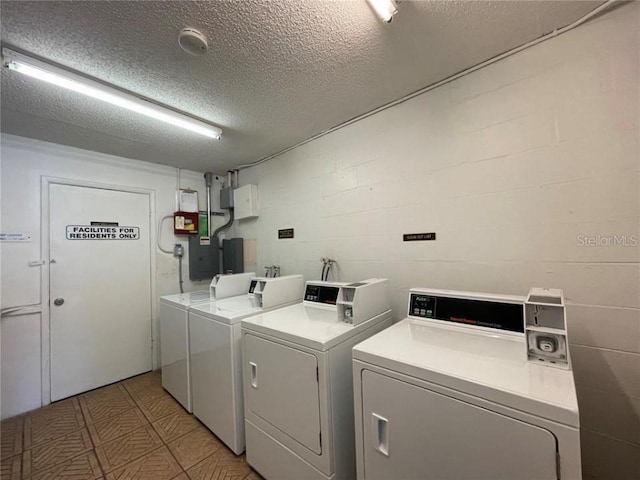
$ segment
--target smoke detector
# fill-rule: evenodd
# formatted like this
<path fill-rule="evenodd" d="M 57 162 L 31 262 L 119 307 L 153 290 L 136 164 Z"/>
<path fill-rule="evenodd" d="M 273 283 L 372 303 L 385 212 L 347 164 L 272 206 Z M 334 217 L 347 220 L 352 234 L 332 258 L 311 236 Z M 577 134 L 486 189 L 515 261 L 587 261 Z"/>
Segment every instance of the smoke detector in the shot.
<path fill-rule="evenodd" d="M 186 27 L 179 32 L 178 38 L 178 42 L 181 48 L 190 55 L 198 56 L 207 54 L 208 46 L 206 37 L 200 32 L 192 28 Z"/>

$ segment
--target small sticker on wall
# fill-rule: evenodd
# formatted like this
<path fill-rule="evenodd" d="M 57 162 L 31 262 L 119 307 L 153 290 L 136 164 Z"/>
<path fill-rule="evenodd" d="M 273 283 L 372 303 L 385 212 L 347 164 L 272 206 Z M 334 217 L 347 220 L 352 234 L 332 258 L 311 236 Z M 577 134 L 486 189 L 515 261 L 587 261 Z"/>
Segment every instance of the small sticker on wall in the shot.
<path fill-rule="evenodd" d="M 129 226 L 106 226 L 84 225 L 66 225 L 66 238 L 69 240 L 136 240 L 140 238 L 139 227 Z"/>
<path fill-rule="evenodd" d="M 31 236 L 25 233 L 0 233 L 0 242 L 12 243 L 31 242 Z"/>

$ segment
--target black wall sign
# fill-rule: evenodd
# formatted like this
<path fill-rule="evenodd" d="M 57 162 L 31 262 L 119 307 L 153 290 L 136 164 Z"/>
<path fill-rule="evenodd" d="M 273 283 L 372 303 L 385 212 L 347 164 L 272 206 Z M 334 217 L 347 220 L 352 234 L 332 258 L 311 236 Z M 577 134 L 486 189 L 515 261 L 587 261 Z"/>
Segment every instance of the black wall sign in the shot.
<path fill-rule="evenodd" d="M 294 237 L 294 230 L 293 228 L 289 228 L 287 229 L 282 229 L 278 230 L 278 238 L 281 239 L 293 239 Z"/>
<path fill-rule="evenodd" d="M 407 242 L 408 241 L 423 241 L 436 240 L 436 235 L 435 231 L 430 233 L 422 233 L 404 234 L 403 237 L 403 241 Z"/>
<path fill-rule="evenodd" d="M 105 222 L 95 221 L 91 221 L 90 224 L 92 226 L 119 226 L 119 223 L 117 222 Z"/>

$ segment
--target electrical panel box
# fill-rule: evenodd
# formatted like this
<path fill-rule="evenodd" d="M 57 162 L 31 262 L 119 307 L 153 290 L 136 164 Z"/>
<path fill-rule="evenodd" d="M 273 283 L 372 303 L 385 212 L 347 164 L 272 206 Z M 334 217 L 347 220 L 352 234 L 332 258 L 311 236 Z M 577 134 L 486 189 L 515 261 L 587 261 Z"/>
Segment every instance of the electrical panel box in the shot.
<path fill-rule="evenodd" d="M 234 218 L 238 220 L 259 217 L 258 186 L 253 184 L 249 184 L 235 189 L 233 193 L 234 199 Z"/>
<path fill-rule="evenodd" d="M 244 241 L 243 238 L 235 238 L 231 239 L 223 239 L 223 263 L 224 273 L 228 274 L 231 273 L 235 274 L 244 272 L 244 258 L 243 245 Z"/>
<path fill-rule="evenodd" d="M 234 190 L 231 186 L 220 190 L 220 208 L 228 210 L 234 208 Z"/>
<path fill-rule="evenodd" d="M 219 256 L 219 249 L 216 242 L 205 241 L 201 241 L 200 236 L 193 235 L 189 239 L 189 278 L 192 280 L 198 280 L 209 279 L 220 273 Z"/>

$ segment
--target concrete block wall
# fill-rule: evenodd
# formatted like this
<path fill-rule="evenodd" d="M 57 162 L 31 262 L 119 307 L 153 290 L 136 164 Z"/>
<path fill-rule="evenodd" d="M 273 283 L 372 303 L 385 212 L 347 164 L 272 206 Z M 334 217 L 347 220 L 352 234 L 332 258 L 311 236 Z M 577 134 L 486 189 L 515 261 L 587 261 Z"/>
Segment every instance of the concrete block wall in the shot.
<path fill-rule="evenodd" d="M 240 172 L 240 184 L 259 184 L 260 218 L 237 222 L 232 234 L 256 240 L 256 264 L 246 268 L 281 265 L 283 274 L 302 273 L 308 279 L 320 278 L 320 257 L 329 256 L 339 261 L 334 278 L 351 281 L 379 275 L 390 278 L 395 318 L 405 315 L 408 288 L 420 286 L 525 295 L 531 286 L 563 288 L 567 300 L 571 347 L 581 411 L 584 478 L 637 478 L 640 471 L 640 251 L 637 242 L 640 237 L 639 84 L 640 4 L 634 3 L 616 9 L 568 33 L 293 150 L 262 165 Z M 402 243 L 402 233 L 437 232 L 437 241 Z M 601 237 L 622 236 L 628 245 L 584 246 L 589 241 L 608 242 Z M 278 228 L 295 228 L 294 240 L 277 240 Z"/>

